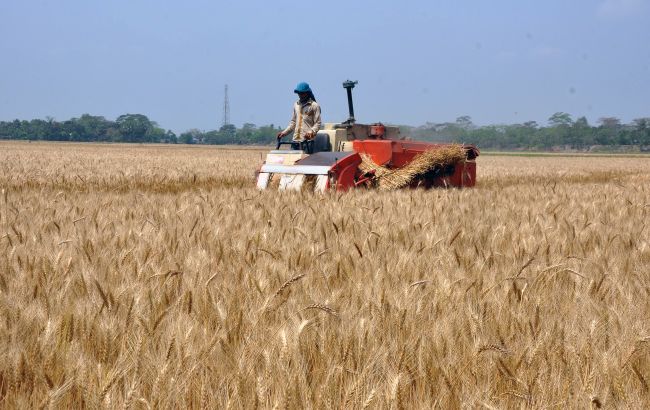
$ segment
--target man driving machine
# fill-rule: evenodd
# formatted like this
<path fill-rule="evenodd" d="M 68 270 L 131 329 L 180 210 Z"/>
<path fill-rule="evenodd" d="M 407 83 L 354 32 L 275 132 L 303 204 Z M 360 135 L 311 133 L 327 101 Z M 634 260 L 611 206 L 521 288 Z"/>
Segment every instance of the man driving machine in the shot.
<path fill-rule="evenodd" d="M 300 82 L 293 91 L 298 95 L 298 101 L 294 104 L 292 117 L 287 127 L 282 131 L 277 134 L 277 139 L 279 140 L 293 131 L 294 133 L 292 141 L 295 145 L 300 146 L 307 141 L 312 141 L 319 130 L 321 125 L 321 110 L 308 83 Z"/>

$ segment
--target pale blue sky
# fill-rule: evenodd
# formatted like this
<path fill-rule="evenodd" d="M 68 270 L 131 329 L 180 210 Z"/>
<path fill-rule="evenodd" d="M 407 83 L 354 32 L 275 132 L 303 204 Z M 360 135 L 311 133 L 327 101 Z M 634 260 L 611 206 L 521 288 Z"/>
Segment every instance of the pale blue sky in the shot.
<path fill-rule="evenodd" d="M 239 126 L 244 123 L 285 125 L 289 118 L 295 83 L 309 81 L 329 123 L 347 118 L 346 94 L 340 84 L 347 78 L 360 81 L 355 93 L 355 110 L 358 121 L 418 125 L 429 122 L 453 121 L 460 115 L 470 115 L 478 125 L 532 121 L 543 123 L 555 111 L 566 111 L 575 117 L 585 115 L 593 124 L 601 116 L 617 116 L 625 122 L 650 114 L 650 0 L 570 0 L 340 1 L 265 1 L 59 0 L 0 0 L 0 120 L 43 118 L 50 115 L 60 121 L 86 113 L 114 118 L 123 113 L 141 113 L 177 132 L 193 128 L 208 130 L 220 127 L 224 83 L 230 87 L 231 122 Z"/>

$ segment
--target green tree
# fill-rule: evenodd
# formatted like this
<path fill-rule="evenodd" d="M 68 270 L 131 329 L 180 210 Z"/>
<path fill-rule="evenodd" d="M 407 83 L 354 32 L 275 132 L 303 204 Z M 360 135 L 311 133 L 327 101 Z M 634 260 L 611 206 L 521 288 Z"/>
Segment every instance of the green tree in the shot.
<path fill-rule="evenodd" d="M 474 125 L 470 116 L 466 115 L 456 118 L 456 125 L 461 128 L 465 130 L 468 130 L 474 128 Z"/>
<path fill-rule="evenodd" d="M 645 150 L 645 146 L 650 146 L 650 118 L 638 118 L 633 121 L 635 128 L 633 132 L 636 143 L 641 144 Z"/>
<path fill-rule="evenodd" d="M 155 125 L 144 115 L 140 114 L 127 114 L 117 117 L 116 123 L 121 134 L 123 142 L 146 142 L 147 140 L 146 136 Z"/>
<path fill-rule="evenodd" d="M 571 115 L 567 113 L 561 112 L 555 112 L 548 120 L 550 126 L 554 127 L 571 125 L 572 123 Z"/>
<path fill-rule="evenodd" d="M 193 136 L 190 132 L 184 132 L 186 133 L 181 133 L 179 139 L 180 143 L 185 144 L 195 144 L 195 140 Z"/>
<path fill-rule="evenodd" d="M 624 144 L 628 143 L 627 138 L 621 134 L 621 123 L 619 119 L 615 117 L 602 117 L 597 121 L 601 124 L 597 130 L 595 140 L 596 144 L 603 145 Z"/>
<path fill-rule="evenodd" d="M 638 118 L 633 120 L 633 123 L 636 128 L 636 130 L 640 131 L 644 131 L 649 128 L 650 128 L 650 118 Z"/>
<path fill-rule="evenodd" d="M 165 136 L 162 142 L 174 144 L 178 143 L 177 142 L 177 137 L 175 133 L 170 130 L 167 130 L 166 134 L 165 132 Z"/>
<path fill-rule="evenodd" d="M 592 130 L 588 123 L 586 117 L 582 116 L 577 119 L 573 124 L 569 133 L 569 144 L 574 148 L 581 148 L 592 145 L 594 143 L 593 134 Z"/>
<path fill-rule="evenodd" d="M 242 128 L 236 131 L 236 137 L 237 143 L 242 144 L 251 144 L 255 143 L 257 128 L 255 124 L 249 123 L 244 123 Z"/>
<path fill-rule="evenodd" d="M 84 140 L 89 141 L 106 141 L 107 139 L 106 132 L 112 124 L 112 122 L 107 120 L 102 116 L 93 116 L 89 114 L 83 114 L 76 122 L 81 128 Z"/>
<path fill-rule="evenodd" d="M 40 119 L 34 119 L 30 121 L 29 130 L 30 138 L 41 140 L 46 139 L 49 133 L 49 126 L 48 122 Z"/>

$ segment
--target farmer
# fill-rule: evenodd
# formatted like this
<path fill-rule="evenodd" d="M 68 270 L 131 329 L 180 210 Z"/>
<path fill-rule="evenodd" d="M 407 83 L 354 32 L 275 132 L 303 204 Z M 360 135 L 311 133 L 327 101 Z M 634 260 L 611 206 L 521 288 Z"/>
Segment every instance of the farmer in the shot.
<path fill-rule="evenodd" d="M 320 128 L 321 124 L 321 110 L 308 83 L 302 82 L 296 86 L 294 91 L 298 96 L 298 101 L 294 104 L 292 117 L 287 128 L 277 134 L 277 139 L 279 140 L 294 130 L 293 142 L 300 143 L 300 142 L 313 140 Z"/>

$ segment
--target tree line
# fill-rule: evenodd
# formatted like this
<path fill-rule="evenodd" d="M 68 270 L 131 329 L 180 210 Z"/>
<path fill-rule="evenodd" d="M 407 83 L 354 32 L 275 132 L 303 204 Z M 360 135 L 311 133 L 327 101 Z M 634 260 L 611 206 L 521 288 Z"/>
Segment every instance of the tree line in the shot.
<path fill-rule="evenodd" d="M 404 133 L 415 139 L 434 141 L 457 142 L 473 144 L 485 149 L 513 150 L 518 149 L 553 150 L 587 150 L 593 146 L 612 147 L 628 146 L 632 149 L 650 150 L 650 118 L 639 118 L 628 124 L 623 124 L 617 117 L 601 117 L 596 125 L 590 125 L 585 117 L 579 117 L 574 121 L 568 113 L 558 112 L 549 117 L 547 126 L 540 126 L 535 120 L 520 124 L 475 126 L 469 116 L 458 117 L 454 123 L 431 123 L 418 127 L 402 127 Z"/>
<path fill-rule="evenodd" d="M 624 124 L 616 117 L 602 117 L 595 126 L 590 124 L 584 116 L 574 120 L 568 113 L 558 112 L 549 117 L 546 127 L 532 121 L 520 124 L 476 126 L 468 115 L 459 117 L 453 122 L 429 123 L 418 127 L 400 126 L 403 135 L 419 140 L 471 143 L 485 149 L 535 149 L 539 150 L 564 149 L 586 150 L 594 146 L 632 146 L 650 150 L 650 117 L 635 119 L 632 123 Z M 114 122 L 103 117 L 85 114 L 80 117 L 58 122 L 52 118 L 27 120 L 0 121 L 0 139 L 60 141 L 159 143 L 210 144 L 269 144 L 273 142 L 277 133 L 281 128 L 272 124 L 259 127 L 249 122 L 238 128 L 228 123 L 217 130 L 207 131 L 192 129 L 177 135 L 170 130 L 164 130 L 154 121 L 141 114 L 127 114 L 119 116 Z"/>
<path fill-rule="evenodd" d="M 50 117 L 43 119 L 4 121 L 0 121 L 0 139 L 38 140 L 51 141 L 151 143 L 219 144 L 267 144 L 273 141 L 278 131 L 273 125 L 258 127 L 253 124 L 244 124 L 241 128 L 237 128 L 233 125 L 226 125 L 217 130 L 207 132 L 193 129 L 177 135 L 170 130 L 164 130 L 146 116 L 142 114 L 127 114 L 119 116 L 114 122 L 102 116 L 95 116 L 88 114 L 84 114 L 80 117 L 62 121 L 57 121 Z"/>
<path fill-rule="evenodd" d="M 5 139 L 39 140 L 54 141 L 89 141 L 112 142 L 174 142 L 178 139 L 172 131 L 166 131 L 142 114 L 127 114 L 119 116 L 115 121 L 108 120 L 102 116 L 94 116 L 85 114 L 78 118 L 74 118 L 64 121 L 57 121 L 50 117 L 44 119 L 34 119 L 30 121 L 23 120 L 5 121 L 0 122 L 0 138 Z"/>

